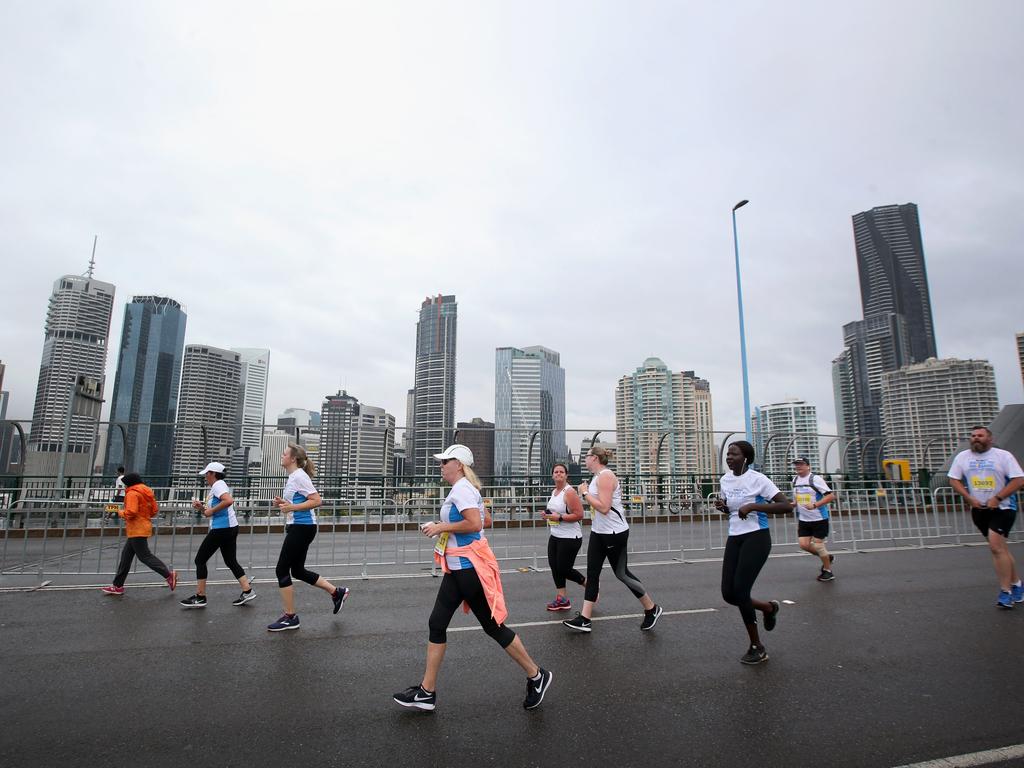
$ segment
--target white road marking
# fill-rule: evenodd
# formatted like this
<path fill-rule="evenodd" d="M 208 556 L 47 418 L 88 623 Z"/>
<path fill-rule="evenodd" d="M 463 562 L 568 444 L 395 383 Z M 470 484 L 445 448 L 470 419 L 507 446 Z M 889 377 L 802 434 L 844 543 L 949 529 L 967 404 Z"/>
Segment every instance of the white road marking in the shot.
<path fill-rule="evenodd" d="M 1024 757 L 1024 743 L 1005 747 L 950 757 L 904 765 L 896 768 L 967 768 L 971 766 L 980 766 L 1018 759 Z"/>
<path fill-rule="evenodd" d="M 562 624 L 562 619 L 544 621 L 526 622 L 507 624 L 508 628 L 515 628 L 554 625 Z M 717 608 L 694 609 L 669 611 L 663 611 L 662 616 L 696 614 L 718 612 Z M 642 619 L 643 614 L 628 614 L 624 615 L 602 616 L 593 617 L 591 621 L 608 621 L 630 619 Z M 482 627 L 478 625 L 464 627 L 448 628 L 447 632 L 476 631 L 482 631 Z"/>

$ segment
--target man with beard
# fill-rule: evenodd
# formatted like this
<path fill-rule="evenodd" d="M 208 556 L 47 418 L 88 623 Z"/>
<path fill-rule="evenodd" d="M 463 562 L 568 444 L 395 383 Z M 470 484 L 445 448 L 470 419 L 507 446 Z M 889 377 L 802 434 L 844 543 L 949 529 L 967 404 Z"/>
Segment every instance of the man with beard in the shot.
<path fill-rule="evenodd" d="M 954 460 L 948 474 L 951 486 L 971 507 L 972 520 L 988 542 L 1000 588 L 996 606 L 1005 609 L 1012 609 L 1015 603 L 1024 603 L 1024 590 L 1012 555 L 1006 543 L 1015 520 L 1017 511 L 1016 493 L 1024 484 L 1024 471 L 1010 452 L 992 446 L 992 433 L 987 427 L 978 426 L 973 428 L 970 439 L 970 450 L 961 451 Z"/>

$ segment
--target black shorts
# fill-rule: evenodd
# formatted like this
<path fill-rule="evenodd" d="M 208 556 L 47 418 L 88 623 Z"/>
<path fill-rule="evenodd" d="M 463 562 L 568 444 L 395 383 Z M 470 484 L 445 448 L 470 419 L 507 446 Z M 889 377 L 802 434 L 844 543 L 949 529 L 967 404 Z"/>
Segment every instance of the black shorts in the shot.
<path fill-rule="evenodd" d="M 1006 509 L 972 508 L 971 513 L 973 522 L 986 539 L 990 530 L 997 532 L 1004 537 L 1008 537 L 1016 519 L 1016 510 Z"/>
<path fill-rule="evenodd" d="M 804 521 L 800 520 L 798 523 L 798 537 L 812 537 L 821 540 L 827 539 L 829 533 L 829 520 L 809 521 Z"/>

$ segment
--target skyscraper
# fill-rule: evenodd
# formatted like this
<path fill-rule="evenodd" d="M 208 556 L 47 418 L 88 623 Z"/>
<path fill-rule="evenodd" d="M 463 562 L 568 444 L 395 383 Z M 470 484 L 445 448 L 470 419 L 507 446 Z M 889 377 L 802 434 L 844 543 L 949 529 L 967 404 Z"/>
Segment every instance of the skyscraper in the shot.
<path fill-rule="evenodd" d="M 231 451 L 236 447 L 238 407 L 241 382 L 241 362 L 239 353 L 206 345 L 195 344 L 185 346 L 172 466 L 173 473 L 178 476 L 193 476 L 207 463 L 214 460 L 229 464 Z"/>
<path fill-rule="evenodd" d="M 565 439 L 565 371 L 560 367 L 560 353 L 541 346 L 532 346 L 521 349 L 506 347 L 496 349 L 495 381 L 494 468 L 497 477 L 508 477 L 549 474 L 554 462 L 568 457 Z"/>
<path fill-rule="evenodd" d="M 454 422 L 456 363 L 457 302 L 452 294 L 425 298 L 421 306 L 416 331 L 416 347 L 412 442 L 414 473 L 420 476 L 434 474 L 434 454 L 440 453 L 452 439 Z"/>
<path fill-rule="evenodd" d="M 474 458 L 474 469 L 479 478 L 488 483 L 494 476 L 495 461 L 494 456 L 495 434 L 495 424 L 475 416 L 470 422 L 458 422 L 457 427 L 457 442 L 467 446 L 472 451 Z"/>
<path fill-rule="evenodd" d="M 877 315 L 844 325 L 844 352 L 833 361 L 833 385 L 838 428 L 844 439 L 840 449 L 844 457 L 843 472 L 877 473 L 882 469 L 877 458 L 882 438 L 881 391 L 883 374 L 897 370 L 909 362 L 909 333 L 902 315 L 890 313 L 886 315 Z"/>
<path fill-rule="evenodd" d="M 1024 381 L 1024 332 L 1016 334 L 1017 352 L 1019 365 L 1022 377 L 1022 381 Z"/>
<path fill-rule="evenodd" d="M 660 358 L 650 357 L 635 372 L 619 378 L 615 392 L 617 451 L 617 472 L 652 476 L 659 473 L 681 475 L 709 475 L 715 472 L 716 464 L 713 437 L 710 384 L 691 371 L 672 372 Z"/>
<path fill-rule="evenodd" d="M 80 375 L 98 381 L 101 392 L 105 371 L 108 339 L 115 289 L 112 284 L 93 279 L 91 265 L 87 276 L 66 275 L 55 281 L 49 302 L 41 361 L 25 467 L 25 475 L 55 475 L 60 462 L 65 425 L 74 385 Z M 66 475 L 91 473 L 90 459 L 96 437 L 98 418 L 72 412 L 65 466 Z"/>
<path fill-rule="evenodd" d="M 912 203 L 876 207 L 852 216 L 864 318 L 893 313 L 902 315 L 906 323 L 910 346 L 908 362 L 920 362 L 937 355 L 929 289 L 917 206 Z"/>
<path fill-rule="evenodd" d="M 159 480 L 171 474 L 172 451 L 184 345 L 186 315 L 179 303 L 169 298 L 154 296 L 135 296 L 125 307 L 124 321 L 110 410 L 111 427 L 108 436 L 104 474 L 113 475 L 119 465 L 137 472 L 151 483 L 166 484 Z"/>
<path fill-rule="evenodd" d="M 261 448 L 269 376 L 270 350 L 259 348 L 231 348 L 233 352 L 238 353 L 241 367 L 240 393 L 238 407 L 236 447 L 251 448 Z"/>
<path fill-rule="evenodd" d="M 998 401 L 993 367 L 985 360 L 933 359 L 883 374 L 881 386 L 883 427 L 886 437 L 886 455 L 890 458 L 909 460 L 913 469 L 934 469 L 941 464 L 975 425 L 988 425 L 998 414 Z"/>
<path fill-rule="evenodd" d="M 820 451 L 816 407 L 801 399 L 791 398 L 782 402 L 760 406 L 756 409 L 752 419 L 755 442 L 755 453 L 762 472 L 776 478 L 783 478 L 792 475 L 792 460 L 799 456 L 809 457 L 812 466 L 817 471 L 823 471 L 818 464 Z"/>
<path fill-rule="evenodd" d="M 327 396 L 322 406 L 320 436 L 320 473 L 332 486 L 349 487 L 357 484 L 360 479 L 370 481 L 391 473 L 394 461 L 395 418 L 382 408 L 361 403 L 345 391 L 340 391 L 336 394 Z"/>

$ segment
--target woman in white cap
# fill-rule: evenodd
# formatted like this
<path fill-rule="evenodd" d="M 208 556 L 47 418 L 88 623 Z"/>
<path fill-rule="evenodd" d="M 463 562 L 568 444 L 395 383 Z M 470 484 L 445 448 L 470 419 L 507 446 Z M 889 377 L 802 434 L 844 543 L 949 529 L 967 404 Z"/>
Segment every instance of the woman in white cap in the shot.
<path fill-rule="evenodd" d="M 394 695 L 394 701 L 405 707 L 431 711 L 436 707 L 436 682 L 446 649 L 446 630 L 456 610 L 461 604 L 466 611 L 472 610 L 487 635 L 494 639 L 527 674 L 527 693 L 523 705 L 527 710 L 539 707 L 553 679 L 552 673 L 539 667 L 531 658 L 517 634 L 504 624 L 507 615 L 497 561 L 482 533 L 485 511 L 480 491 L 481 483 L 472 469 L 473 455 L 469 448 L 457 444 L 434 456 L 440 461 L 442 478 L 452 487 L 441 508 L 440 521 L 423 524 L 422 530 L 427 537 L 436 537 L 434 556 L 444 573 L 429 621 L 429 638 L 425 671 L 421 683 Z"/>
<path fill-rule="evenodd" d="M 225 564 L 239 582 L 242 592 L 231 604 L 241 606 L 255 598 L 256 594 L 244 570 L 237 560 L 238 523 L 231 491 L 225 481 L 225 466 L 218 462 L 210 462 L 199 474 L 204 477 L 210 488 L 210 495 L 206 502 L 197 499 L 193 501 L 193 508 L 204 516 L 210 519 L 210 528 L 195 556 L 197 593 L 179 602 L 184 608 L 205 608 L 207 604 L 206 589 L 208 574 L 207 563 L 218 549 Z"/>
<path fill-rule="evenodd" d="M 291 443 L 284 451 L 281 458 L 281 465 L 289 473 L 282 495 L 274 498 L 274 503 L 286 517 L 286 533 L 277 564 L 276 571 L 284 612 L 278 620 L 267 626 L 268 631 L 275 632 L 299 629 L 300 623 L 294 603 L 293 577 L 326 591 L 332 599 L 334 615 L 340 611 L 349 593 L 349 589 L 335 586 L 325 578 L 305 568 L 305 562 L 309 547 L 317 533 L 315 509 L 322 505 L 322 500 L 311 479 L 315 472 L 315 463 L 307 456 L 305 448 Z"/>

